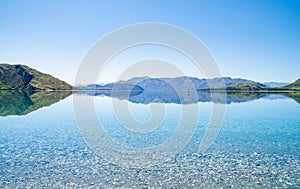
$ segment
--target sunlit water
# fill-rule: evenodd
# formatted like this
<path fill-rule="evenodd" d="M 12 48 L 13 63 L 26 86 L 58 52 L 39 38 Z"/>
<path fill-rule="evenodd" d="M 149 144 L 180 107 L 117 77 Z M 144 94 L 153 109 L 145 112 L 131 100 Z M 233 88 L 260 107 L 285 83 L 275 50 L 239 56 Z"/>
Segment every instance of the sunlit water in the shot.
<path fill-rule="evenodd" d="M 20 116 L 13 115 L 0 118 L 0 188 L 31 188 L 85 188 L 118 187 L 129 188 L 136 187 L 167 188 L 171 187 L 180 188 L 197 188 L 201 187 L 212 188 L 228 187 L 239 188 L 300 188 L 300 104 L 290 98 L 285 97 L 272 99 L 263 98 L 247 102 L 226 104 L 225 118 L 220 132 L 213 145 L 204 153 L 199 152 L 200 144 L 211 115 L 211 102 L 199 102 L 199 121 L 188 144 L 178 153 L 162 163 L 146 168 L 138 168 L 109 161 L 87 145 L 77 127 L 73 111 L 73 96 L 69 97 L 50 106 L 41 108 L 26 115 Z M 110 97 L 94 97 L 82 95 L 82 101 L 86 98 L 94 98 L 96 111 L 99 119 L 102 123 L 108 136 L 125 147 L 141 149 L 154 147 L 163 143 L 171 137 L 177 129 L 182 105 L 169 103 L 164 105 L 166 115 L 163 124 L 152 132 L 144 134 L 137 134 L 123 127 L 115 118 L 112 108 L 112 102 Z M 132 116 L 139 122 L 151 119 L 150 105 L 129 103 L 129 110 Z"/>

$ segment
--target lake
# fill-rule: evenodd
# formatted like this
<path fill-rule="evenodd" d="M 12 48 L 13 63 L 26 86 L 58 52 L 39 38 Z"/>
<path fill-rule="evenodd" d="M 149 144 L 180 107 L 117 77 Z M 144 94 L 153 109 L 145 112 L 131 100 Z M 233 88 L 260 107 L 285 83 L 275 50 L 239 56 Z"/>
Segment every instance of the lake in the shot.
<path fill-rule="evenodd" d="M 217 98 L 212 98 L 210 93 L 202 93 L 195 99 L 190 100 L 164 95 L 154 97 L 150 95 L 135 94 L 127 98 L 120 94 L 114 95 L 105 93 L 79 92 L 72 94 L 68 92 L 45 92 L 32 94 L 8 93 L 0 93 L 0 188 L 99 188 L 103 187 L 142 188 L 284 188 L 300 188 L 300 107 L 299 94 L 295 93 L 270 94 L 264 93 L 249 93 L 217 94 Z M 206 145 L 207 149 L 201 150 L 213 112 L 214 107 L 224 109 L 224 118 L 219 126 L 211 127 L 211 144 Z M 88 105 L 93 101 L 93 109 Z"/>

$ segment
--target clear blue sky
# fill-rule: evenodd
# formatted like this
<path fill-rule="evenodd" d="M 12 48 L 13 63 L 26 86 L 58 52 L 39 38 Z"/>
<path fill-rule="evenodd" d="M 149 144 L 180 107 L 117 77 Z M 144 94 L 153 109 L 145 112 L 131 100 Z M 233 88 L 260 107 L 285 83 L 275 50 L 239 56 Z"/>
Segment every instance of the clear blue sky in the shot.
<path fill-rule="evenodd" d="M 231 0 L 227 1 L 223 0 L 192 1 L 156 0 L 133 1 L 97 0 L 93 1 L 87 0 L 70 1 L 58 0 L 38 1 L 30 0 L 26 1 L 8 0 L 0 0 L 0 62 L 15 63 L 21 63 L 51 74 L 73 84 L 78 66 L 88 49 L 100 38 L 109 32 L 125 25 L 141 22 L 161 22 L 176 25 L 189 31 L 194 34 L 207 45 L 216 59 L 223 76 L 239 77 L 261 81 L 278 81 L 291 82 L 300 77 L 300 1 L 296 0 L 292 1 L 288 0 L 277 1 L 273 0 Z"/>

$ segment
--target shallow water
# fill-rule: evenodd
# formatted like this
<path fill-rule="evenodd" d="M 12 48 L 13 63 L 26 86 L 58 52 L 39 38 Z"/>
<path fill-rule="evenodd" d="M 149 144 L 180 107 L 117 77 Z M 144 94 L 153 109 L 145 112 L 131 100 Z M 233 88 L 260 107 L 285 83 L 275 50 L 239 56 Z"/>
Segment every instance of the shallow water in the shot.
<path fill-rule="evenodd" d="M 46 104 L 16 116 L 15 110 L 5 113 L 0 119 L 0 188 L 87 188 L 116 187 L 131 188 L 135 187 L 166 188 L 204 188 L 300 188 L 300 104 L 296 101 L 282 95 L 265 95 L 249 99 L 235 100 L 225 103 L 225 116 L 217 137 L 212 146 L 206 152 L 198 151 L 211 116 L 213 102 L 208 101 L 182 105 L 170 102 L 166 103 L 138 103 L 105 96 L 90 96 L 82 94 L 75 94 L 65 98 L 60 96 L 61 101 Z M 110 145 L 104 146 L 103 143 L 96 149 L 85 136 L 85 130 L 76 123 L 73 106 L 73 99 L 74 95 L 83 101 L 94 100 L 97 119 L 103 126 L 104 134 L 117 144 L 123 147 L 121 153 L 115 153 Z M 141 133 L 125 128 L 116 118 L 116 111 L 112 107 L 112 103 L 124 103 L 128 103 L 130 115 L 139 123 L 145 123 L 152 119 L 151 108 L 157 105 L 157 111 L 162 111 L 164 115 L 159 126 L 155 127 L 151 132 Z M 182 108 L 191 109 L 195 106 L 199 108 L 198 121 L 192 132 L 182 133 L 182 136 L 190 134 L 186 144 L 175 153 L 171 152 L 164 145 L 180 128 L 180 121 L 188 125 L 190 119 L 182 120 Z M 136 162 L 141 161 L 136 153 L 130 154 L 129 149 L 137 150 L 147 156 L 147 150 L 160 146 L 158 153 L 144 159 L 145 165 L 137 166 L 133 161 L 133 154 Z M 89 123 L 87 115 L 86 130 L 98 128 L 96 124 L 94 128 L 88 127 L 96 123 Z M 164 159 L 160 159 L 160 153 L 165 153 Z M 25 107 L 19 103 L 13 107 Z M 39 100 L 32 103 L 41 104 Z M 180 143 L 183 137 L 177 139 Z M 9 107 L 13 106 L 7 101 Z"/>

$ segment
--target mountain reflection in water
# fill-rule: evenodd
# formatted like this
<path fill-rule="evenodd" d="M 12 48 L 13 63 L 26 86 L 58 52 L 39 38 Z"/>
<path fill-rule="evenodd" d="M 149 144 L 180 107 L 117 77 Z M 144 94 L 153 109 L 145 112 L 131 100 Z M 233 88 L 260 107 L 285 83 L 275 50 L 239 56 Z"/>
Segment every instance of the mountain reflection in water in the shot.
<path fill-rule="evenodd" d="M 43 107 L 52 105 L 53 104 L 67 97 L 73 93 L 71 91 L 49 92 L 36 92 L 34 93 L 18 92 L 2 91 L 0 94 L 0 116 L 19 115 L 25 115 L 37 110 Z"/>
<path fill-rule="evenodd" d="M 88 90 L 86 91 L 77 91 L 73 94 L 79 95 L 102 96 L 106 96 L 123 100 L 127 100 L 131 102 L 139 104 L 160 103 L 190 104 L 194 103 L 203 102 L 210 102 L 223 104 L 240 103 L 256 100 L 261 98 L 270 99 L 286 98 L 288 97 L 293 99 L 300 104 L 300 92 L 253 92 L 249 91 L 245 92 L 218 92 L 200 91 L 194 92 L 186 91 L 164 90 L 156 90 L 134 91 L 130 91 L 114 90 L 116 91 L 108 90 Z"/>
<path fill-rule="evenodd" d="M 122 100 L 126 100 L 138 104 L 161 103 L 189 104 L 201 102 L 210 102 L 224 104 L 247 102 L 262 98 L 271 99 L 285 98 L 290 97 L 300 104 L 300 93 L 298 92 L 265 93 L 255 92 L 212 92 L 214 93 L 201 91 L 195 92 L 168 90 L 156 90 L 136 91 L 118 90 L 114 91 L 108 90 L 88 90 L 86 91 L 82 90 L 80 91 L 75 91 L 37 92 L 32 94 L 24 92 L 6 92 L 2 91 L 0 94 L 0 116 L 19 115 L 25 115 L 44 107 L 49 106 L 62 100 L 71 95 L 72 93 L 76 95 L 102 96 L 106 96 Z"/>

